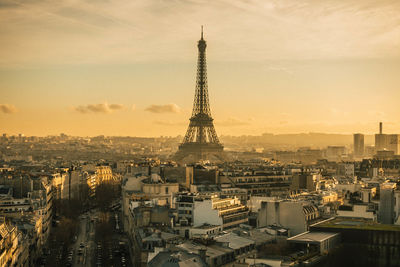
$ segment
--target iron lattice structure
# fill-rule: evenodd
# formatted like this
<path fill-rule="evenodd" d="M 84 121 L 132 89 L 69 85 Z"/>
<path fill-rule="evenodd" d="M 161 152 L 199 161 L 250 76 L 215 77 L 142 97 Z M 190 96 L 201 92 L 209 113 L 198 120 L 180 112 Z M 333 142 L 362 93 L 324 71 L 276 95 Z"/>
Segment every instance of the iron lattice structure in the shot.
<path fill-rule="evenodd" d="M 196 88 L 192 114 L 186 134 L 181 145 L 180 145 L 176 157 L 181 159 L 188 156 L 192 156 L 193 160 L 199 160 L 212 159 L 212 157 L 219 159 L 222 157 L 223 147 L 219 140 L 214 127 L 210 109 L 208 91 L 206 57 L 206 42 L 203 37 L 203 29 L 201 33 L 201 38 L 198 42 L 198 57 L 196 83 Z"/>

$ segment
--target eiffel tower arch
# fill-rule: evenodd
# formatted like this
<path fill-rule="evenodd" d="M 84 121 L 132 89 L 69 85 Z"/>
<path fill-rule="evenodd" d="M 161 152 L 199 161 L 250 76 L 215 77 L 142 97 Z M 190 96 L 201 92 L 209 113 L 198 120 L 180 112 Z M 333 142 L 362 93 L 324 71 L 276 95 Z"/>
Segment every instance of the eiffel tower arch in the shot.
<path fill-rule="evenodd" d="M 201 33 L 201 38 L 198 42 L 198 57 L 196 83 L 196 87 L 192 114 L 186 134 L 174 158 L 178 161 L 185 162 L 195 162 L 201 160 L 209 160 L 213 162 L 222 161 L 224 158 L 223 147 L 218 138 L 213 122 L 211 114 L 209 102 L 207 78 L 206 52 L 206 42 L 203 37 L 203 27 Z"/>

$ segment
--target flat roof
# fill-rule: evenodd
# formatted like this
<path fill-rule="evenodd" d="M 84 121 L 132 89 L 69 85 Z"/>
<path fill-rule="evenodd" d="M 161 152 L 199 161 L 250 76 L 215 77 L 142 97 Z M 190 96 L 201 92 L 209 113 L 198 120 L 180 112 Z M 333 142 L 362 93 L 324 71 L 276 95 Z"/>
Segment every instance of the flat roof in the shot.
<path fill-rule="evenodd" d="M 319 223 L 316 223 L 309 226 L 312 227 L 326 228 L 349 229 L 369 230 L 384 231 L 400 231 L 400 225 L 384 224 L 377 223 L 370 220 L 359 218 L 345 218 L 337 217 L 335 218 L 326 220 Z"/>
<path fill-rule="evenodd" d="M 232 252 L 232 250 L 226 250 L 229 248 L 223 248 L 218 246 L 212 245 L 214 246 L 207 246 L 200 244 L 195 243 L 190 241 L 187 241 L 183 243 L 176 246 L 191 253 L 198 253 L 199 249 L 206 249 L 206 255 L 212 258 L 221 256 L 227 253 Z"/>
<path fill-rule="evenodd" d="M 252 240 L 244 237 L 239 236 L 233 233 L 229 233 L 225 234 L 215 237 L 215 240 L 218 242 L 226 242 L 230 244 L 228 246 L 233 249 L 239 249 L 246 246 L 253 244 L 255 244 L 255 241 Z"/>
<path fill-rule="evenodd" d="M 334 237 L 339 235 L 339 233 L 319 232 L 306 232 L 287 239 L 288 241 L 299 242 L 303 242 L 307 243 L 314 242 L 322 242 L 326 240 Z"/>

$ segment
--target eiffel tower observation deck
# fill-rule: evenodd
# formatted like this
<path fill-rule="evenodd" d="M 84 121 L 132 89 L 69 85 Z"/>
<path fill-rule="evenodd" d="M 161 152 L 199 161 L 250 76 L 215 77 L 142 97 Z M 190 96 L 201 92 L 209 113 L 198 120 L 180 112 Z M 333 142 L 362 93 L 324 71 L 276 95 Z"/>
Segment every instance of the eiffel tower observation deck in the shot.
<path fill-rule="evenodd" d="M 206 42 L 203 37 L 203 27 L 201 33 L 201 38 L 198 42 L 198 59 L 197 68 L 196 87 L 192 114 L 186 134 L 174 158 L 178 161 L 189 163 L 196 162 L 202 160 L 208 160 L 214 162 L 223 160 L 223 146 L 220 142 L 216 133 L 211 115 L 208 92 L 206 57 Z"/>

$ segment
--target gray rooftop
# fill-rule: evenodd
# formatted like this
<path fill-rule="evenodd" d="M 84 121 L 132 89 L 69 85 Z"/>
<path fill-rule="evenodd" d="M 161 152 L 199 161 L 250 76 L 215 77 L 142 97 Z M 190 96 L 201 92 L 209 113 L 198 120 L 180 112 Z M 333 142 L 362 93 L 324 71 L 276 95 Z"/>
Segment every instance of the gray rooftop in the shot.
<path fill-rule="evenodd" d="M 307 232 L 300 234 L 290 238 L 288 238 L 288 241 L 299 242 L 307 242 L 305 243 L 314 242 L 323 242 L 323 241 L 339 235 L 339 233 L 319 232 Z"/>
<path fill-rule="evenodd" d="M 234 249 L 234 250 L 239 249 L 243 247 L 245 247 L 255 243 L 253 240 L 243 237 L 236 235 L 238 234 L 231 233 L 228 233 L 215 237 L 216 242 L 229 243 L 228 246 L 228 247 Z"/>

